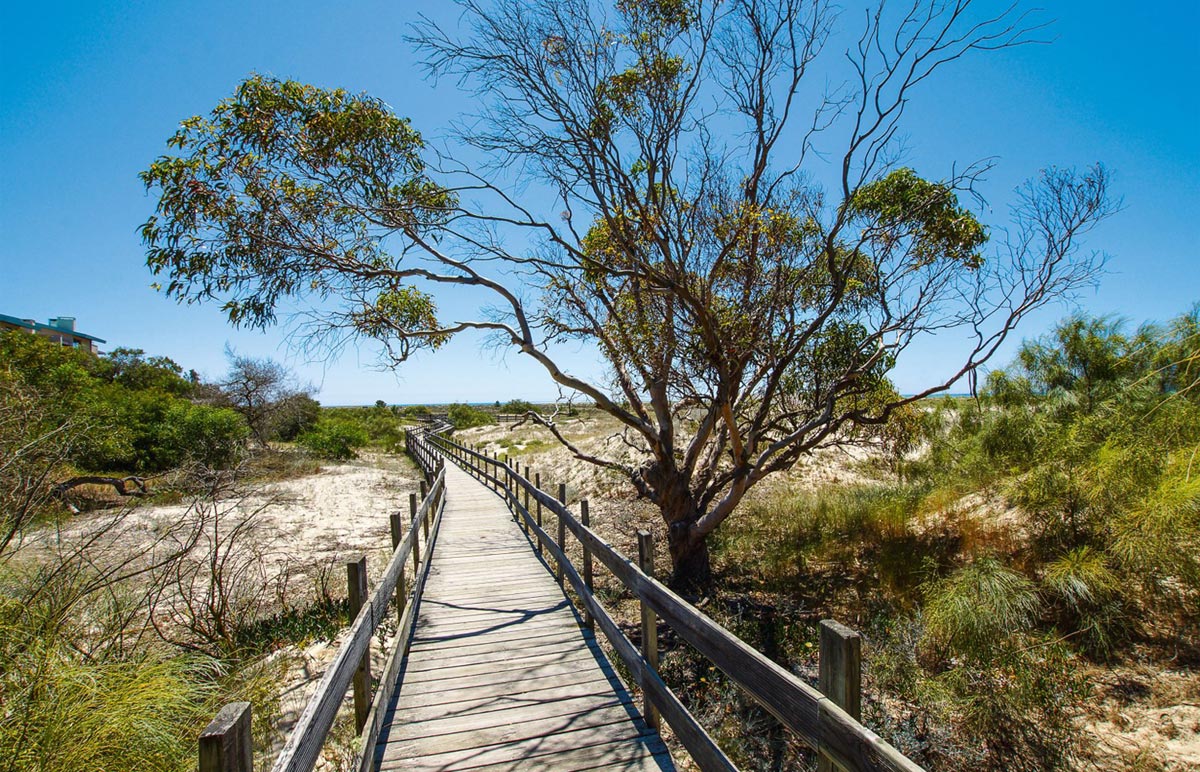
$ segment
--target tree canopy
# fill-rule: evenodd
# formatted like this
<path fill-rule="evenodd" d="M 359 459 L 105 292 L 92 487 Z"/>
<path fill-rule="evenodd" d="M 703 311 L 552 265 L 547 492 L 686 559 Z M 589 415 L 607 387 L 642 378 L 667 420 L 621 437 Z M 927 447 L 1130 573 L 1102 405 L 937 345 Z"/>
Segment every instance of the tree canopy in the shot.
<path fill-rule="evenodd" d="M 906 106 L 924 80 L 965 55 L 1027 43 L 1036 26 L 1017 10 L 979 19 L 969 0 L 928 0 L 867 15 L 859 42 L 844 53 L 851 67 L 844 86 L 822 91 L 820 68 L 838 16 L 830 5 L 796 0 L 624 0 L 602 5 L 586 0 L 461 0 L 462 25 L 449 31 L 425 21 L 413 33 L 433 77 L 450 76 L 477 94 L 481 112 L 457 137 L 471 150 L 458 159 L 433 153 L 411 125 L 376 98 L 253 75 L 207 117 L 188 118 L 142 179 L 159 196 L 156 214 L 142 227 L 150 268 L 167 277 L 166 292 L 184 302 L 219 299 L 233 324 L 271 325 L 284 302 L 313 301 L 299 324 L 313 336 L 364 336 L 381 342 L 394 365 L 467 329 L 483 330 L 537 362 L 563 389 L 581 393 L 624 425 L 627 453 L 603 457 L 572 445 L 548 416 L 541 419 L 580 459 L 618 471 L 663 511 L 677 580 L 703 579 L 709 570 L 705 540 L 756 484 L 819 445 L 860 438 L 917 399 L 946 389 L 989 359 L 1025 315 L 1093 281 L 1100 259 L 1081 250 L 1080 238 L 1112 209 L 1105 170 L 1047 169 L 1020 190 L 1009 225 L 985 225 L 965 203 L 988 163 L 970 165 L 935 179 L 906 166 L 899 138 Z M 946 330 L 961 333 L 972 342 L 955 366 L 914 395 L 898 395 L 887 374 L 913 340 Z M 609 379 L 595 383 L 567 371 L 554 359 L 554 343 L 577 339 L 595 345 L 609 367 Z M 442 320 L 434 299 L 447 286 L 471 286 L 491 296 L 477 316 Z M 531 184 L 554 200 L 548 206 L 525 194 Z M 835 183 L 819 185 L 817 170 L 835 170 Z"/>

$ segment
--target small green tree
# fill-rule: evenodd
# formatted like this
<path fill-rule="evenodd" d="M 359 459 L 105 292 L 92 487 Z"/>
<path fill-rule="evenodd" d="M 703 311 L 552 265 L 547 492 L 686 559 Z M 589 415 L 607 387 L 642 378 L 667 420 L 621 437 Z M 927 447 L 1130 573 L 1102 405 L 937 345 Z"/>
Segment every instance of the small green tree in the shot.
<path fill-rule="evenodd" d="M 181 396 L 190 396 L 195 385 L 184 376 L 182 367 L 168 357 L 158 356 L 146 356 L 142 349 L 118 348 L 102 356 L 99 375 L 107 380 L 133 390 L 157 390 Z"/>
<path fill-rule="evenodd" d="M 228 349 L 226 355 L 229 362 L 229 370 L 219 385 L 222 401 L 244 417 L 256 442 L 262 447 L 268 447 L 270 438 L 276 433 L 281 424 L 294 423 L 298 412 L 302 418 L 310 407 L 301 398 L 310 397 L 311 387 L 303 387 L 298 384 L 293 373 L 283 365 L 268 358 L 259 359 L 240 355 Z"/>
<path fill-rule="evenodd" d="M 304 393 L 298 393 L 284 399 L 280 405 L 275 422 L 273 438 L 285 441 L 293 441 L 299 435 L 307 431 L 314 426 L 320 416 L 321 408 L 320 403 L 308 394 Z"/>

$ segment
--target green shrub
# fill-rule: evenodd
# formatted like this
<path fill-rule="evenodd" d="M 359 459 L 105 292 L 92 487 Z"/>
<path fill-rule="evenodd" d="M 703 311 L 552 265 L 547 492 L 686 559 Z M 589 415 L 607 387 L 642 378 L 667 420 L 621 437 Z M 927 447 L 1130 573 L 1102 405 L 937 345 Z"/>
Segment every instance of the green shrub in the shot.
<path fill-rule="evenodd" d="M 298 437 L 298 443 L 319 457 L 334 460 L 346 460 L 357 457 L 356 450 L 368 444 L 369 440 L 367 432 L 358 424 L 349 420 L 334 418 L 322 418 L 312 429 Z"/>
<path fill-rule="evenodd" d="M 0 767 L 17 772 L 42 772 L 46 770 L 155 770 L 185 772 L 195 769 L 195 744 L 198 733 L 224 703 L 246 698 L 254 701 L 256 744 L 264 748 L 276 713 L 279 686 L 273 670 L 259 661 L 217 660 L 162 644 L 145 625 L 143 610 L 156 590 L 135 572 L 121 577 L 98 567 L 101 562 L 120 558 L 102 541 L 104 557 L 84 551 L 30 561 L 18 556 L 0 565 L 0 689 L 5 705 L 0 717 Z"/>
<path fill-rule="evenodd" d="M 181 376 L 181 368 L 168 358 L 144 356 L 140 350 L 118 349 L 104 358 L 54 344 L 40 337 L 12 331 L 0 335 L 0 361 L 7 365 L 7 377 L 43 402 L 44 428 L 72 424 L 80 429 L 67 460 L 83 471 L 143 473 L 163 471 L 193 460 L 220 467 L 235 462 L 247 435 L 245 422 L 229 411 L 190 401 L 193 384 Z"/>
<path fill-rule="evenodd" d="M 187 403 L 177 403 L 168 411 L 167 418 L 172 426 L 181 456 L 213 468 L 226 468 L 234 464 L 243 453 L 250 434 L 249 428 L 242 416 L 234 410 Z"/>
<path fill-rule="evenodd" d="M 1088 692 L 1086 681 L 1064 643 L 1038 635 L 1016 634 L 992 640 L 987 646 L 991 659 L 953 657 L 930 667 L 923 665 L 921 651 L 930 635 L 921 616 L 886 616 L 866 637 L 871 646 L 863 652 L 868 689 L 884 698 L 864 705 L 866 721 L 906 755 L 931 770 L 970 770 L 1034 772 L 1071 768 L 1080 751 L 1083 738 L 1074 721 Z"/>
<path fill-rule="evenodd" d="M 312 428 L 319 418 L 322 409 L 319 403 L 306 393 L 297 393 L 285 399 L 279 407 L 274 425 L 273 438 L 287 442 L 293 441 L 301 434 Z"/>
<path fill-rule="evenodd" d="M 339 407 L 337 408 L 321 408 L 321 418 L 341 421 L 356 425 L 365 433 L 366 439 L 365 445 L 391 452 L 403 443 L 403 426 L 391 410 L 374 407 Z"/>
<path fill-rule="evenodd" d="M 491 413 L 463 404 L 451 404 L 448 409 L 448 419 L 456 429 L 466 429 L 495 423 L 495 418 Z"/>

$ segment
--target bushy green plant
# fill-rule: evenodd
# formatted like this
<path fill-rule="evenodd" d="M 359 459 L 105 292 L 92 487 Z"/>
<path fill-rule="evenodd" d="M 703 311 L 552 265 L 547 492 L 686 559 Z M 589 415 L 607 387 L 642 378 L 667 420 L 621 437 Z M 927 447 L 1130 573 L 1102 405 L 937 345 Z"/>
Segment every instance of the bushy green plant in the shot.
<path fill-rule="evenodd" d="M 281 405 L 275 420 L 273 438 L 284 441 L 293 441 L 298 436 L 311 428 L 319 418 L 322 409 L 319 403 L 306 393 L 297 393 L 285 399 Z"/>
<path fill-rule="evenodd" d="M 181 376 L 181 368 L 166 357 L 146 357 L 140 350 L 118 349 L 106 357 L 98 357 L 15 330 L 0 334 L 0 361 L 6 365 L 6 377 L 42 402 L 42 429 L 69 424 L 79 427 L 68 460 L 84 471 L 142 473 L 163 471 L 190 461 L 222 466 L 232 463 L 239 455 L 247 435 L 245 422 L 222 408 L 191 402 L 193 384 Z"/>
<path fill-rule="evenodd" d="M 1039 605 L 1034 583 L 1005 566 L 993 556 L 983 556 L 960 568 L 948 577 L 934 583 L 929 589 L 924 609 L 926 626 L 926 642 L 934 648 L 952 655 L 985 663 L 994 658 L 998 650 L 1006 641 L 1031 631 Z"/>
<path fill-rule="evenodd" d="M 144 609 L 156 590 L 135 570 L 113 572 L 110 566 L 115 557 L 106 543 L 103 556 L 79 548 L 28 560 L 19 555 L 0 564 L 0 690 L 5 704 L 0 716 L 0 757 L 6 770 L 33 772 L 49 770 L 156 770 L 186 772 L 195 768 L 195 738 L 224 702 L 251 698 L 255 707 L 255 734 L 259 745 L 266 747 L 276 710 L 278 685 L 275 672 L 258 661 L 220 660 L 181 651 L 158 641 L 147 627 Z"/>
<path fill-rule="evenodd" d="M 1021 509 L 1033 532 L 1030 569 L 1050 565 L 1051 576 L 1069 577 L 1088 566 L 1104 565 L 1121 591 L 1081 604 L 1053 587 L 1060 624 L 1077 623 L 1076 638 L 1090 653 L 1106 656 L 1129 632 L 1120 609 L 1136 588 L 1144 588 L 1135 601 L 1149 612 L 1175 614 L 1195 606 L 1200 593 L 1200 491 L 1196 488 L 1195 460 L 1200 438 L 1200 305 L 1163 326 L 1145 325 L 1130 334 L 1119 319 L 1070 317 L 1045 338 L 1025 344 L 1012 368 L 992 374 L 979 400 L 960 400 L 927 419 L 931 452 L 911 470 L 916 476 L 967 491 L 983 483 L 997 486 Z"/>
<path fill-rule="evenodd" d="M 495 418 L 491 413 L 465 404 L 456 404 L 449 405 L 448 412 L 448 419 L 456 429 L 466 429 L 495 423 Z"/>
<path fill-rule="evenodd" d="M 322 408 L 321 417 L 355 424 L 366 434 L 366 445 L 388 451 L 395 451 L 404 441 L 404 428 L 396 417 L 390 410 L 373 407 L 339 407 L 337 408 Z"/>
<path fill-rule="evenodd" d="M 1020 772 L 1039 772 L 1071 768 L 1080 747 L 1080 733 L 1074 722 L 1086 693 L 1086 685 L 1069 651 L 1058 642 L 1034 637 L 1018 636 L 1004 640 L 995 660 L 989 662 L 969 661 L 952 668 L 938 678 L 949 687 L 952 710 L 956 713 L 960 740 L 976 747 L 975 760 L 966 768 Z"/>
<path fill-rule="evenodd" d="M 312 429 L 298 437 L 297 442 L 310 451 L 320 457 L 333 460 L 347 460 L 357 457 L 356 450 L 368 444 L 369 440 L 367 432 L 355 422 L 337 418 L 322 418 Z"/>

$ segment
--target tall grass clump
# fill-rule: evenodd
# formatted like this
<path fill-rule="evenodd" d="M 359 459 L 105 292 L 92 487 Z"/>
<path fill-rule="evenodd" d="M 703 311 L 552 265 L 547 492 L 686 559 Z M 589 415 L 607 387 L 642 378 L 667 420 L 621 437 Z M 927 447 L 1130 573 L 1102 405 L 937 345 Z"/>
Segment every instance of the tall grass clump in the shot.
<path fill-rule="evenodd" d="M 276 673 L 258 662 L 221 659 L 181 651 L 154 636 L 144 612 L 154 589 L 135 581 L 140 564 L 128 563 L 116 573 L 96 568 L 97 555 L 76 552 L 33 568 L 22 558 L 7 560 L 0 574 L 0 687 L 4 708 L 0 716 L 0 755 L 13 772 L 64 770 L 194 770 L 196 737 L 223 703 L 245 697 L 255 702 L 255 735 L 265 744 L 275 715 Z"/>

